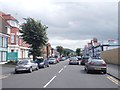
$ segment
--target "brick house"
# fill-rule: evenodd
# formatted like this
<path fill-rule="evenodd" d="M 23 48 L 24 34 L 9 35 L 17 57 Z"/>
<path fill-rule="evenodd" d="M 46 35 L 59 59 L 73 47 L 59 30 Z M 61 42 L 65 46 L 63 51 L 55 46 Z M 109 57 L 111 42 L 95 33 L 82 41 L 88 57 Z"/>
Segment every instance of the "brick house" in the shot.
<path fill-rule="evenodd" d="M 29 52 L 28 44 L 27 44 L 24 42 L 23 41 L 21 36 L 20 35 L 20 31 L 19 33 L 20 28 L 19 21 L 9 14 L 2 13 L 3 18 L 5 19 L 8 24 L 10 24 L 11 28 L 10 29 L 10 37 L 8 37 L 8 52 L 18 52 L 18 59 L 27 58 L 28 58 L 28 50 Z"/>
<path fill-rule="evenodd" d="M 8 45 L 8 38 L 10 37 L 9 33 L 10 35 L 10 28 L 11 28 L 10 24 L 6 22 L 7 21 L 3 18 L 2 14 L 3 15 L 1 11 L 0 14 L 0 62 L 6 62 L 7 61 L 7 57 Z"/>

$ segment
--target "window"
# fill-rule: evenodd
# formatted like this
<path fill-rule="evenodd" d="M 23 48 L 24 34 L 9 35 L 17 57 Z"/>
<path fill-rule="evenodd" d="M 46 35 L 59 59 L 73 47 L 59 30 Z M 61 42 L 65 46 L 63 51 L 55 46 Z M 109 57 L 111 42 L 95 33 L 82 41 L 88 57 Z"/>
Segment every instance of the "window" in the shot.
<path fill-rule="evenodd" d="M 7 48 L 7 37 L 3 37 L 2 40 L 3 44 L 2 42 L 2 47 Z"/>
<path fill-rule="evenodd" d="M 2 56 L 1 58 L 2 54 L 1 56 L 2 53 L 0 51 L 0 63 L 2 60 Z"/>
<path fill-rule="evenodd" d="M 16 44 L 18 44 L 18 35 L 16 35 Z"/>
<path fill-rule="evenodd" d="M 11 35 L 11 43 L 15 43 L 14 38 L 15 35 Z"/>
<path fill-rule="evenodd" d="M 1 61 L 6 61 L 6 52 L 2 52 L 2 58 L 3 60 Z"/>
<path fill-rule="evenodd" d="M 2 37 L 0 35 L 0 47 L 2 47 Z"/>
<path fill-rule="evenodd" d="M 6 53 L 8 52 L 1 52 L 1 61 L 6 61 Z"/>

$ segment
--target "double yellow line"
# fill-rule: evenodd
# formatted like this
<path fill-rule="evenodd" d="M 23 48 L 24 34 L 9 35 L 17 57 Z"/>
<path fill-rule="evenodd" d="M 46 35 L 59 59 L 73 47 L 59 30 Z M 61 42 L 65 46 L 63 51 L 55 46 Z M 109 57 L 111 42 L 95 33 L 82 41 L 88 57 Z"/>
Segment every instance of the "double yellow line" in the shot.
<path fill-rule="evenodd" d="M 107 78 L 119 86 L 120 86 L 120 81 L 119 81 L 116 79 L 110 76 L 107 76 Z"/>

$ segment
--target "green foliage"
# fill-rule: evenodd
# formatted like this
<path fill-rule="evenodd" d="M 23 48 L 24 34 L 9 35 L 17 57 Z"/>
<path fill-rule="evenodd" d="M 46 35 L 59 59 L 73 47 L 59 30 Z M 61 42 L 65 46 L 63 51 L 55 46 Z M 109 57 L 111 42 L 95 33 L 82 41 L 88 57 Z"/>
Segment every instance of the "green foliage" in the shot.
<path fill-rule="evenodd" d="M 75 51 L 72 50 L 67 48 L 63 48 L 62 46 L 57 46 L 56 48 L 58 53 L 59 52 L 61 57 L 61 55 L 65 56 L 68 56 Z"/>
<path fill-rule="evenodd" d="M 81 53 L 81 48 L 77 48 L 76 51 L 77 56 L 79 56 Z"/>
<path fill-rule="evenodd" d="M 23 30 L 19 30 L 21 31 L 19 32 L 23 34 L 21 35 L 24 41 L 29 44 L 31 49 L 30 50 L 30 54 L 33 55 L 33 59 L 35 59 L 36 56 L 40 56 L 41 54 L 41 50 L 42 46 L 46 44 L 48 40 L 46 32 L 47 27 L 48 28 L 46 25 L 42 25 L 42 23 L 38 21 L 36 21 L 32 18 L 25 18 L 26 22 L 21 25 L 21 29 Z"/>
<path fill-rule="evenodd" d="M 64 48 L 64 53 L 63 51 L 64 56 L 69 56 L 71 52 L 71 50 L 66 48 Z"/>
<path fill-rule="evenodd" d="M 62 46 L 57 46 L 56 48 L 58 53 L 59 51 L 60 55 L 61 56 L 63 52 L 64 51 Z"/>

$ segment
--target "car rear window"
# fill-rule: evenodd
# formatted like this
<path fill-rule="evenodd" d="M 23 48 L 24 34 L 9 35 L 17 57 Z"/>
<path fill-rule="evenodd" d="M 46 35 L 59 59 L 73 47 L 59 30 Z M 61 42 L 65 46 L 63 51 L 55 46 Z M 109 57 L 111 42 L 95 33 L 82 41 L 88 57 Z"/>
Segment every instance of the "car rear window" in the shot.
<path fill-rule="evenodd" d="M 18 64 L 27 64 L 29 62 L 27 61 L 19 61 Z"/>
<path fill-rule="evenodd" d="M 83 59 L 89 59 L 89 57 L 83 57 Z"/>
<path fill-rule="evenodd" d="M 70 60 L 77 60 L 79 59 L 75 57 L 71 57 Z"/>
<path fill-rule="evenodd" d="M 91 61 L 97 64 L 102 64 L 103 62 L 106 63 L 102 60 L 93 60 Z"/>
<path fill-rule="evenodd" d="M 49 60 L 56 60 L 54 58 L 50 58 Z"/>

